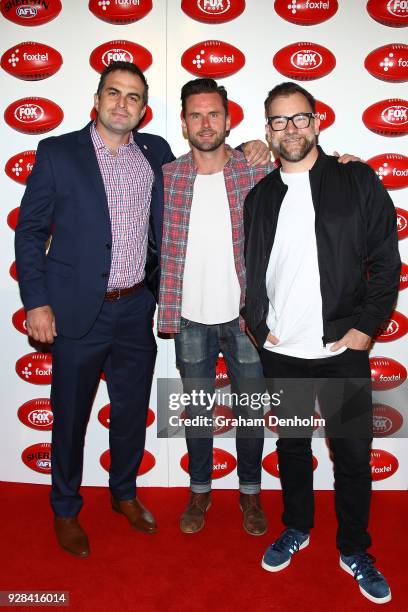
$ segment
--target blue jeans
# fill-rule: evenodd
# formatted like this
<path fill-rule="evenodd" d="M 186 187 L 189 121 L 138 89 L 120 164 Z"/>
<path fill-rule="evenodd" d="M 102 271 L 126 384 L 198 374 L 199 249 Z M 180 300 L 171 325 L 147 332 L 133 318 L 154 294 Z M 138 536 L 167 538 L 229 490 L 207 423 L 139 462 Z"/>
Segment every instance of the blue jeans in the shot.
<path fill-rule="evenodd" d="M 225 359 L 233 393 L 240 393 L 256 391 L 261 393 L 265 391 L 263 372 L 258 353 L 245 333 L 240 330 L 238 318 L 227 323 L 210 325 L 198 323 L 181 318 L 181 331 L 175 335 L 176 363 L 182 378 L 185 393 L 202 390 L 210 394 L 214 393 L 217 358 L 221 350 Z M 237 427 L 236 443 L 239 486 L 241 493 L 254 494 L 259 493 L 261 480 L 261 464 L 263 448 L 263 428 L 258 428 L 250 432 Z M 208 428 L 203 437 L 189 437 L 190 428 L 186 426 L 186 439 L 189 456 L 189 469 L 191 490 L 196 493 L 204 493 L 211 490 L 211 475 L 213 467 L 213 446 L 212 429 Z M 201 414 L 210 415 L 205 406 L 190 406 L 186 409 L 189 419 Z M 234 416 L 243 415 L 241 406 L 233 405 Z M 260 418 L 263 414 L 259 411 L 254 415 L 246 416 Z"/>

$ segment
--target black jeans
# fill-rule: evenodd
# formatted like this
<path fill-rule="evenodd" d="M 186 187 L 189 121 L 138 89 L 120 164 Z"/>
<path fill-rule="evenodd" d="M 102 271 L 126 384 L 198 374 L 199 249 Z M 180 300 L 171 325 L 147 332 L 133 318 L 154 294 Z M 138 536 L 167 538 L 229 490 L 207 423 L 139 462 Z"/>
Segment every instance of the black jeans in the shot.
<path fill-rule="evenodd" d="M 334 466 L 335 494 L 335 506 L 338 523 L 336 542 L 341 554 L 349 555 L 364 551 L 371 545 L 371 539 L 367 531 L 371 493 L 370 449 L 372 440 L 370 430 L 367 426 L 367 437 L 329 437 L 329 444 Z M 282 519 L 286 527 L 306 532 L 313 526 L 314 510 L 312 452 L 310 437 L 298 438 L 280 437 L 277 442 L 277 447 L 284 508 Z M 371 375 L 367 351 L 357 351 L 348 349 L 341 354 L 333 357 L 318 359 L 302 359 L 275 353 L 264 349 L 260 352 L 265 378 L 320 379 L 334 379 L 343 378 L 366 379 L 366 391 L 370 386 Z M 366 393 L 364 410 L 372 421 L 371 395 Z M 324 393 L 319 398 L 319 404 L 323 415 L 327 398 Z M 314 402 L 304 397 L 304 405 L 309 405 L 310 414 L 313 413 Z M 305 410 L 301 410 L 303 418 Z"/>

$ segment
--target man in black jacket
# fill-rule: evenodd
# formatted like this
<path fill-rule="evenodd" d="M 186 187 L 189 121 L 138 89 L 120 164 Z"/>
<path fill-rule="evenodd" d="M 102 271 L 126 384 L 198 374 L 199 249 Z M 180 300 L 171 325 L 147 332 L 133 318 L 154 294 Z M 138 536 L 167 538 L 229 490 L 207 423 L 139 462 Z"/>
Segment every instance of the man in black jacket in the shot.
<path fill-rule="evenodd" d="M 284 83 L 272 89 L 265 102 L 268 142 L 281 161 L 281 168 L 272 172 L 249 193 L 245 203 L 245 224 L 247 287 L 246 302 L 243 311 L 249 333 L 259 347 L 266 378 L 292 379 L 288 387 L 290 397 L 313 385 L 309 405 L 303 394 L 297 403 L 298 415 L 313 410 L 315 392 L 312 379 L 344 380 L 344 398 L 352 387 L 355 392 L 350 401 L 342 400 L 338 414 L 334 416 L 331 396 L 324 392 L 318 393 L 321 412 L 331 413 L 330 423 L 344 421 L 351 410 L 353 417 L 358 413 L 365 435 L 344 435 L 328 430 L 334 465 L 336 514 L 338 519 L 337 544 L 340 551 L 340 566 L 355 577 L 364 596 L 377 604 L 391 600 L 389 586 L 366 552 L 371 542 L 367 531 L 371 489 L 370 453 L 372 416 L 368 351 L 376 331 L 389 315 L 398 293 L 400 262 L 398 253 L 395 210 L 390 197 L 373 171 L 363 163 L 338 164 L 336 158 L 326 155 L 318 145 L 319 124 L 314 97 L 296 83 Z M 313 469 L 310 434 L 294 438 L 285 427 L 276 443 L 283 494 L 285 531 L 267 550 L 261 564 L 267 571 L 278 571 L 288 566 L 293 554 L 309 544 L 309 531 L 313 524 Z M 285 416 L 283 403 L 279 416 Z"/>

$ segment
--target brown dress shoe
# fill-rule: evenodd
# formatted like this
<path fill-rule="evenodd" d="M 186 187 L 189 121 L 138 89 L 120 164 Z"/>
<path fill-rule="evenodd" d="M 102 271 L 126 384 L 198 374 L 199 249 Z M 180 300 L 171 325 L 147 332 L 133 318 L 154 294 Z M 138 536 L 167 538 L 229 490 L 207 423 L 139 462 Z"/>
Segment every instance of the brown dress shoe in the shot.
<path fill-rule="evenodd" d="M 112 497 L 112 508 L 113 510 L 126 516 L 131 526 L 136 529 L 148 533 L 157 533 L 157 525 L 153 516 L 141 503 L 137 498 L 130 500 L 117 500 Z"/>
<path fill-rule="evenodd" d="M 246 532 L 252 535 L 263 535 L 267 530 L 268 526 L 266 517 L 260 505 L 260 494 L 246 494 L 240 493 L 240 507 L 243 513 L 243 526 Z"/>
<path fill-rule="evenodd" d="M 58 542 L 63 549 L 72 554 L 81 557 L 87 557 L 90 553 L 88 538 L 78 521 L 77 517 L 69 517 L 67 518 L 55 516 L 54 519 L 54 527 Z"/>
<path fill-rule="evenodd" d="M 211 492 L 203 493 L 197 493 L 191 492 L 190 495 L 189 502 L 184 512 L 181 517 L 180 524 L 180 529 L 185 533 L 194 533 L 199 531 L 204 527 L 205 519 L 204 520 L 205 513 L 211 505 Z"/>

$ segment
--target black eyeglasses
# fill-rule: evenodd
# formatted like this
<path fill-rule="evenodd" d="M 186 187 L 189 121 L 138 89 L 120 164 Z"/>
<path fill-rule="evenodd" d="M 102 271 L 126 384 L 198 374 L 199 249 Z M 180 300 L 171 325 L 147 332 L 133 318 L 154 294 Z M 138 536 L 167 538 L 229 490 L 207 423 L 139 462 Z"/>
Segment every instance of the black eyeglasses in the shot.
<path fill-rule="evenodd" d="M 315 117 L 315 113 L 308 112 L 306 113 L 298 113 L 290 117 L 286 116 L 267 116 L 267 122 L 273 131 L 281 131 L 285 130 L 290 120 L 297 129 L 303 129 L 309 127 L 311 119 Z"/>

